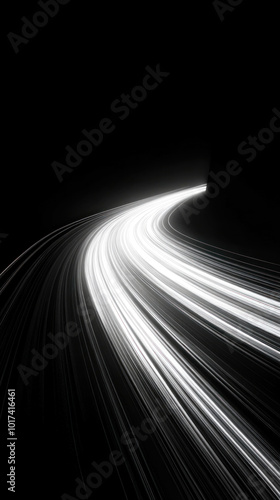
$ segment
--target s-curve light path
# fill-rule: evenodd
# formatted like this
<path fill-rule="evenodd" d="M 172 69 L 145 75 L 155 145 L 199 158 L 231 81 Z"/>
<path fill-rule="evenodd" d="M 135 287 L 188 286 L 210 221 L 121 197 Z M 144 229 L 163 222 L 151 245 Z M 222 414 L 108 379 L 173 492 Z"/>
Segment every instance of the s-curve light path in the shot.
<path fill-rule="evenodd" d="M 261 273 L 255 278 L 246 267 L 239 264 L 233 265 L 224 258 L 218 258 L 192 242 L 182 238 L 171 225 L 172 213 L 187 199 L 205 191 L 206 185 L 195 188 L 176 191 L 124 207 L 100 224 L 92 237 L 88 237 L 84 258 L 84 273 L 88 288 L 107 338 L 118 359 L 129 384 L 133 387 L 137 398 L 152 409 L 154 393 L 166 402 L 178 426 L 187 436 L 193 447 L 203 460 L 214 481 L 221 483 L 229 498 L 242 498 L 242 485 L 250 475 L 265 484 L 267 498 L 280 498 L 279 472 L 274 451 L 240 411 L 220 394 L 212 382 L 216 380 L 230 390 L 230 382 L 223 381 L 223 370 L 205 348 L 200 346 L 200 336 L 204 330 L 203 341 L 230 342 L 249 359 L 262 359 L 269 365 L 279 360 L 280 302 L 265 294 L 266 276 Z M 184 465 L 183 448 L 176 433 L 167 432 L 163 425 L 166 459 L 183 483 L 191 482 L 193 476 Z M 262 491 L 255 490 L 255 498 L 261 498 Z M 199 483 L 193 487 L 199 498 Z M 181 328 L 185 321 L 186 333 Z"/>

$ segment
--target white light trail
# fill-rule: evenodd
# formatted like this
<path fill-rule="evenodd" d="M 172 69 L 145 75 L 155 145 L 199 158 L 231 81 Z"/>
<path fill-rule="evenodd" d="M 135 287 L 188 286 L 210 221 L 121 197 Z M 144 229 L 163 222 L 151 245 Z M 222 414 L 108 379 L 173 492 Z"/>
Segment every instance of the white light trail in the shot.
<path fill-rule="evenodd" d="M 187 199 L 203 192 L 207 187 L 200 187 L 174 192 L 122 208 L 99 226 L 93 237 L 88 238 L 84 262 L 84 272 L 88 287 L 106 336 L 118 357 L 127 376 L 134 386 L 139 399 L 148 398 L 147 376 L 151 386 L 170 407 L 176 419 L 211 466 L 212 471 L 224 484 L 232 498 L 240 492 L 235 479 L 227 468 L 219 450 L 233 461 L 237 471 L 253 472 L 263 480 L 272 495 L 280 495 L 279 474 L 274 457 L 269 447 L 243 417 L 212 387 L 210 382 L 183 355 L 182 350 L 215 376 L 215 366 L 191 341 L 189 336 L 183 334 L 172 311 L 177 310 L 179 316 L 196 323 L 198 336 L 202 327 L 214 338 L 234 341 L 250 351 L 252 356 L 261 355 L 274 362 L 279 359 L 279 335 L 280 303 L 264 294 L 264 284 L 260 278 L 255 282 L 246 270 L 240 271 L 181 240 L 172 228 L 169 217 L 172 211 Z M 180 455 L 180 450 L 175 440 L 170 446 L 177 448 L 176 454 Z"/>

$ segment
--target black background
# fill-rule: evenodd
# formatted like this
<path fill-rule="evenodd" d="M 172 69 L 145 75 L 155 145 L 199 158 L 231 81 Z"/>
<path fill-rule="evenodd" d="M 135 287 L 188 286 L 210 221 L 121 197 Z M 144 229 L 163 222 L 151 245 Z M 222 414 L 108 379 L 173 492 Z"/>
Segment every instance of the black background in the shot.
<path fill-rule="evenodd" d="M 209 169 L 215 172 L 225 168 L 227 161 L 238 157 L 237 148 L 240 142 L 269 124 L 273 108 L 279 104 L 279 87 L 277 47 L 278 24 L 272 4 L 258 5 L 246 0 L 221 22 L 211 2 L 193 2 L 183 7 L 144 4 L 127 7 L 108 4 L 92 6 L 90 2 L 76 2 L 71 0 L 44 28 L 15 54 L 6 34 L 11 31 L 20 35 L 23 15 L 29 19 L 39 10 L 36 2 L 13 2 L 5 18 L 4 55 L 5 62 L 3 98 L 4 112 L 4 152 L 1 173 L 1 231 L 10 235 L 0 244 L 4 266 L 39 237 L 64 224 L 99 211 L 150 195 L 198 183 L 207 176 L 188 160 L 191 151 L 201 151 L 209 160 Z M 272 260 L 278 259 L 275 249 L 279 206 L 278 195 L 279 135 L 250 165 L 243 156 L 244 171 L 194 220 L 201 236 L 218 239 L 221 245 L 250 252 L 257 257 Z M 113 116 L 116 129 L 70 174 L 64 174 L 64 181 L 59 183 L 51 166 L 54 160 L 64 162 L 66 145 L 75 147 L 82 137 L 80 131 L 97 127 L 101 119 Z M 111 103 L 123 93 L 130 93 L 133 87 L 142 83 L 147 64 L 154 68 L 157 64 L 171 75 L 122 121 L 110 109 Z M 210 228 L 209 235 L 203 232 Z"/>
<path fill-rule="evenodd" d="M 15 54 L 7 37 L 10 31 L 20 34 L 23 15 L 30 19 L 39 8 L 35 1 L 13 2 L 7 6 L 3 36 L 4 56 L 2 61 L 3 145 L 1 176 L 1 217 L 0 232 L 10 235 L 0 244 L 1 270 L 30 245 L 51 231 L 69 222 L 134 200 L 207 181 L 207 170 L 220 171 L 230 159 L 240 159 L 244 171 L 185 228 L 187 233 L 219 246 L 265 260 L 279 262 L 279 134 L 251 164 L 237 154 L 237 148 L 241 141 L 267 127 L 272 116 L 272 107 L 279 107 L 279 29 L 275 3 L 258 3 L 246 0 L 221 22 L 211 2 L 158 5 L 139 3 L 126 5 L 71 0 L 44 28 Z M 50 164 L 55 160 L 64 163 L 66 145 L 75 147 L 82 137 L 80 131 L 97 127 L 103 117 L 112 117 L 111 102 L 141 83 L 146 73 L 145 67 L 158 65 L 170 74 L 123 122 L 114 117 L 116 128 L 71 174 L 65 174 L 63 183 L 59 183 Z M 35 435 L 30 458 L 30 481 L 40 482 L 40 467 L 46 467 L 47 460 L 34 465 L 37 441 Z M 61 466 L 61 489 L 67 478 L 67 464 L 60 464 L 58 450 L 49 461 L 49 478 Z M 41 436 L 43 449 L 50 436 Z"/>

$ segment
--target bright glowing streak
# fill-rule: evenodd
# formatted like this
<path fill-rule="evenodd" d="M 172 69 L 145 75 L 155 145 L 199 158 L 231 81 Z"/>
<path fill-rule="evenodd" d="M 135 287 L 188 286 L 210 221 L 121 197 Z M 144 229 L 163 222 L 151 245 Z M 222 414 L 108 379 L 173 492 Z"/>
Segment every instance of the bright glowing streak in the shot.
<path fill-rule="evenodd" d="M 171 341 L 174 340 L 193 356 L 197 356 L 191 345 L 178 335 L 175 324 L 161 305 L 176 307 L 180 313 L 211 330 L 212 334 L 241 342 L 256 352 L 260 351 L 273 360 L 279 359 L 278 347 L 280 308 L 279 302 L 263 295 L 261 286 L 253 286 L 246 276 L 241 277 L 222 264 L 214 265 L 210 257 L 179 241 L 170 230 L 169 215 L 174 208 L 189 198 L 205 191 L 206 185 L 175 192 L 123 208 L 112 218 L 104 222 L 88 242 L 84 263 L 85 275 L 89 290 L 108 338 L 140 396 L 144 397 L 143 380 L 139 373 L 148 374 L 151 383 L 172 407 L 180 424 L 192 434 L 202 452 L 212 460 L 217 470 L 222 467 L 221 462 L 186 409 L 186 405 L 201 423 L 212 434 L 222 447 L 232 450 L 236 466 L 241 469 L 244 463 L 258 474 L 275 494 L 280 492 L 274 483 L 279 477 L 279 473 L 273 462 L 273 458 L 260 439 L 234 409 L 229 406 L 200 374 L 190 367 Z M 182 398 L 187 404 L 181 404 Z"/>

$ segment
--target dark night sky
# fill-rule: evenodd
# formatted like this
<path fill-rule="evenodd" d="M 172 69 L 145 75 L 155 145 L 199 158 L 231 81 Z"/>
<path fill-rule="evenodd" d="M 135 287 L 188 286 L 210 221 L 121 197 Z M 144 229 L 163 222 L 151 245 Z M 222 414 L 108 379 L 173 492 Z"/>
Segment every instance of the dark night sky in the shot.
<path fill-rule="evenodd" d="M 108 5 L 98 6 L 71 0 L 44 28 L 15 54 L 6 36 L 9 31 L 20 33 L 22 16 L 29 18 L 39 9 L 36 2 L 12 2 L 5 20 L 4 87 L 4 150 L 7 154 L 1 170 L 1 232 L 10 234 L 0 247 L 4 265 L 38 238 L 66 223 L 111 207 L 158 193 L 206 181 L 208 169 L 218 173 L 230 159 L 238 159 L 237 146 L 244 140 L 269 124 L 273 107 L 279 106 L 279 87 L 277 45 L 277 30 L 272 9 L 268 4 L 266 9 L 247 0 L 221 22 L 211 2 L 191 2 L 184 10 L 162 6 L 152 9 L 151 5 L 140 4 L 132 8 Z M 198 236 L 238 250 L 251 252 L 257 257 L 276 260 L 278 253 L 276 249 L 279 207 L 277 178 L 279 159 L 279 135 L 251 164 L 243 158 L 244 170 L 198 218 L 194 217 L 189 230 Z M 71 174 L 65 174 L 63 183 L 59 183 L 51 167 L 53 160 L 64 162 L 66 145 L 75 147 L 82 138 L 81 130 L 96 128 L 103 117 L 114 118 L 115 128 Z M 122 121 L 110 109 L 111 103 L 123 93 L 130 93 L 133 87 L 141 84 L 148 65 L 154 68 L 157 64 L 170 74 L 158 88 L 149 92 L 147 98 Z"/>

